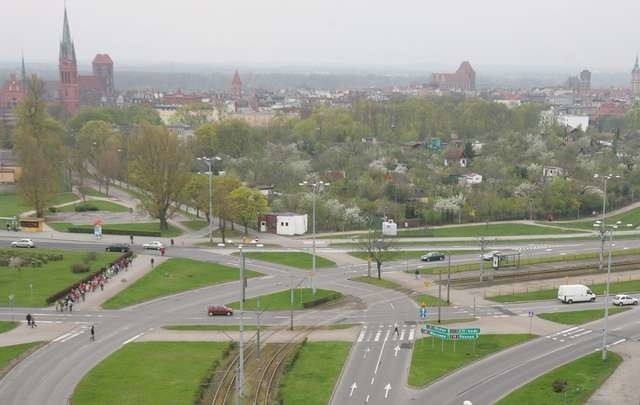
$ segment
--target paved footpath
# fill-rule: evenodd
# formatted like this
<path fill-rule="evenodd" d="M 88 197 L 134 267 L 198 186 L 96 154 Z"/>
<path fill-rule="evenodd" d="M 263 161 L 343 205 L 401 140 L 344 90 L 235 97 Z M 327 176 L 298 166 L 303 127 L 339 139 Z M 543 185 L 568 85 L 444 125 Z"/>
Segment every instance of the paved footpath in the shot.
<path fill-rule="evenodd" d="M 628 341 L 615 347 L 615 352 L 619 354 L 623 357 L 623 361 L 614 373 L 594 394 L 587 403 L 587 405 L 629 404 L 640 404 L 640 392 L 637 387 L 640 370 L 640 344 L 637 342 Z"/>

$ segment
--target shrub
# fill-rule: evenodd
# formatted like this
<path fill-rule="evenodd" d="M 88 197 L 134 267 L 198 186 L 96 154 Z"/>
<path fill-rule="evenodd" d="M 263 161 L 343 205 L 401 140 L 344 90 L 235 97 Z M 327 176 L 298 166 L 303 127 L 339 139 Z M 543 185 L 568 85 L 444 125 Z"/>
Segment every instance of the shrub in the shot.
<path fill-rule="evenodd" d="M 84 263 L 76 263 L 70 266 L 73 273 L 82 273 L 89 272 L 90 268 L 88 264 Z"/>
<path fill-rule="evenodd" d="M 83 212 L 94 211 L 98 211 L 99 209 L 97 206 L 87 203 L 83 204 L 80 204 L 75 206 L 74 209 L 76 212 Z"/>
<path fill-rule="evenodd" d="M 554 381 L 553 380 L 552 387 L 554 392 L 559 393 L 564 392 L 568 386 L 568 382 L 565 380 L 558 379 Z"/>
<path fill-rule="evenodd" d="M 56 207 L 49 207 L 48 210 L 50 213 L 56 213 L 58 212 L 58 208 Z"/>
<path fill-rule="evenodd" d="M 302 303 L 303 308 L 309 308 L 331 301 L 337 299 L 341 297 L 341 294 L 337 293 L 334 293 L 329 295 L 311 300 L 310 301 L 306 301 Z"/>
<path fill-rule="evenodd" d="M 83 258 L 83 262 L 87 264 L 97 260 L 97 253 L 93 251 L 91 252 L 87 252 Z"/>

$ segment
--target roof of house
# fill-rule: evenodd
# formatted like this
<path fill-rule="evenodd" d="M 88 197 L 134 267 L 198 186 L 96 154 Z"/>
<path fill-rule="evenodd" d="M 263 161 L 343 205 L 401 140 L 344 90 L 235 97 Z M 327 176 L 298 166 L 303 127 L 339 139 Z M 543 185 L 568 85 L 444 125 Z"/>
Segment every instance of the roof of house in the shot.
<path fill-rule="evenodd" d="M 113 64 L 113 62 L 109 55 L 107 54 L 96 54 L 96 55 L 93 61 L 93 64 Z"/>

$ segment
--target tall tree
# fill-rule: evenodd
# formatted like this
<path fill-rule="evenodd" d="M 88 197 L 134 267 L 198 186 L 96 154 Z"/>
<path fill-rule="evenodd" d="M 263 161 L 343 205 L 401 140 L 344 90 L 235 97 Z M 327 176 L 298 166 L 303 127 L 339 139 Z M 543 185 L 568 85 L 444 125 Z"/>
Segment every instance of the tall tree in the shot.
<path fill-rule="evenodd" d="M 268 207 L 267 199 L 263 194 L 256 190 L 251 189 L 247 187 L 242 186 L 230 192 L 229 200 L 233 213 L 233 217 L 241 223 L 244 227 L 244 233 L 248 234 L 248 224 L 253 221 L 254 223 L 257 221 L 257 217 L 267 211 Z"/>
<path fill-rule="evenodd" d="M 161 229 L 168 229 L 168 220 L 175 212 L 182 193 L 190 178 L 190 166 L 191 158 L 186 147 L 175 134 L 169 132 L 166 128 L 149 124 L 143 124 L 132 137 L 130 145 L 132 160 L 130 164 L 130 180 L 144 191 L 142 198 L 142 207 L 152 216 L 160 220 Z"/>
<path fill-rule="evenodd" d="M 114 129 L 111 123 L 104 121 L 97 120 L 85 123 L 81 129 L 78 138 L 77 144 L 87 152 L 86 156 L 95 172 L 100 186 L 105 185 L 107 195 L 111 179 L 115 178 L 119 172 L 120 166 L 120 158 L 119 151 L 122 145 L 122 138 L 120 133 Z"/>
<path fill-rule="evenodd" d="M 374 221 L 370 219 L 368 232 L 359 239 L 357 244 L 360 250 L 368 254 L 368 277 L 371 277 L 371 263 L 373 260 L 376 264 L 377 274 L 378 279 L 381 279 L 381 270 L 383 262 L 386 260 L 387 254 L 389 247 L 389 243 L 385 241 L 384 236 L 380 230 L 373 230 Z"/>
<path fill-rule="evenodd" d="M 231 176 L 217 176 L 213 178 L 213 213 L 219 218 L 220 224 L 220 230 L 223 244 L 226 242 L 226 226 L 227 220 L 232 220 L 233 216 L 233 210 L 229 200 L 231 193 L 241 185 L 238 178 Z"/>
<path fill-rule="evenodd" d="M 37 217 L 43 217 L 47 204 L 58 191 L 62 161 L 64 154 L 61 138 L 62 129 L 59 124 L 49 117 L 44 99 L 44 83 L 34 76 L 29 82 L 27 96 L 18 108 L 18 121 L 15 134 L 14 146 L 17 154 L 18 162 L 22 169 L 22 174 L 18 182 L 18 190 L 20 198 L 35 209 Z"/>

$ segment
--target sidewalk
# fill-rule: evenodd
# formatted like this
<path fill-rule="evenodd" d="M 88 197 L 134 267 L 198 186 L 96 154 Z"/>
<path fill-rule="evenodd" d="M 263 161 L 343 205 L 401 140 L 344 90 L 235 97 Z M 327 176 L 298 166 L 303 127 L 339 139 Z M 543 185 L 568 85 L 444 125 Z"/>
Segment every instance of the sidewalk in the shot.
<path fill-rule="evenodd" d="M 78 329 L 79 325 L 71 322 L 58 323 L 50 322 L 41 322 L 39 317 L 36 316 L 36 323 L 38 326 L 34 328 L 26 325 L 26 321 L 22 321 L 21 324 L 14 329 L 10 331 L 0 334 L 0 347 L 40 341 L 50 341 L 73 330 Z"/>
<path fill-rule="evenodd" d="M 640 393 L 636 386 L 640 372 L 640 345 L 636 342 L 628 341 L 617 346 L 614 351 L 623 357 L 623 361 L 616 370 L 592 396 L 587 402 L 588 405 L 627 404 L 640 404 Z"/>

